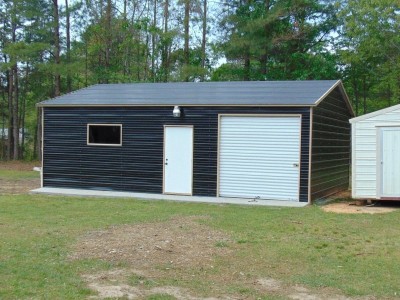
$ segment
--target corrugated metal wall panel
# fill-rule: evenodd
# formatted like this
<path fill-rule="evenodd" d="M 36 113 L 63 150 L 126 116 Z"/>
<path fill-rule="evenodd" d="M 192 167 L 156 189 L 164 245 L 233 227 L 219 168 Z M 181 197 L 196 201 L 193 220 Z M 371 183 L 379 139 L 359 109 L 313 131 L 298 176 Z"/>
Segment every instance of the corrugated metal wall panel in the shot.
<path fill-rule="evenodd" d="M 350 159 L 350 128 L 349 119 L 351 115 L 339 88 L 335 88 L 313 111 L 312 147 L 311 182 L 311 199 L 314 200 L 342 190 L 348 189 L 349 185 Z"/>
<path fill-rule="evenodd" d="M 218 129 L 218 114 L 241 113 L 280 114 L 293 113 L 302 115 L 302 136 L 301 153 L 302 159 L 300 181 L 300 201 L 308 201 L 309 117 L 309 108 L 225 107 L 182 107 L 183 117 L 178 119 L 172 116 L 172 107 L 142 107 L 114 108 L 44 108 L 44 186 L 95 189 L 105 189 L 151 193 L 162 193 L 163 159 L 163 135 L 164 125 L 185 124 L 194 125 L 194 158 L 193 195 L 216 196 L 217 190 L 217 151 Z M 121 147 L 101 146 L 86 146 L 86 130 L 87 123 L 101 123 L 122 124 L 123 141 Z"/>
<path fill-rule="evenodd" d="M 353 167 L 352 196 L 355 198 L 376 198 L 377 196 L 377 129 L 376 125 L 388 124 L 399 124 L 400 120 L 400 108 L 386 113 L 379 114 L 367 119 L 361 120 L 352 124 L 352 128 L 353 136 L 352 135 Z"/>
<path fill-rule="evenodd" d="M 300 165 L 301 120 L 299 116 L 286 117 L 256 116 L 222 116 L 220 120 L 219 185 L 219 195 L 227 197 L 254 198 L 299 201 L 299 168 L 293 165 Z"/>

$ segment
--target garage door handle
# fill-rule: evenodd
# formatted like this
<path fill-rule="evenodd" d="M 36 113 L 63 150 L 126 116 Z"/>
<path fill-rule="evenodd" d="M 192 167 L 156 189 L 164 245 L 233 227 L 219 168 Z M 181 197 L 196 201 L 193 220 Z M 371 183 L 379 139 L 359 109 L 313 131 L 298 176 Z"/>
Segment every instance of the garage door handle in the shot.
<path fill-rule="evenodd" d="M 293 166 L 294 167 L 299 167 L 299 164 L 298 163 L 294 163 Z"/>

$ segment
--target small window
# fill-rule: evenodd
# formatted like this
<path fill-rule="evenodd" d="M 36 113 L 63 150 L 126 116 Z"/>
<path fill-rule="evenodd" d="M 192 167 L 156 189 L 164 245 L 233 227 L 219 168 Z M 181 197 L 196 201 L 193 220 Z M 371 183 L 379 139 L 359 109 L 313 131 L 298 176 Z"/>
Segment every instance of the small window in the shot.
<path fill-rule="evenodd" d="M 114 146 L 118 146 L 122 145 L 122 125 L 118 124 L 88 124 L 87 135 L 87 145 L 99 145 Z"/>

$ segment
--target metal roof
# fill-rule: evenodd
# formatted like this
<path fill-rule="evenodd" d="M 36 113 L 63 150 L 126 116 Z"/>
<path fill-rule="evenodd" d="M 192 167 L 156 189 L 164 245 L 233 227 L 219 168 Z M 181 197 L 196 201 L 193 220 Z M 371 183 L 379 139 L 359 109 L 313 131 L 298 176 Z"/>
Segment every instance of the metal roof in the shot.
<path fill-rule="evenodd" d="M 338 85 L 347 100 L 341 81 L 331 80 L 311 80 L 309 81 L 259 81 L 237 82 L 215 82 L 143 83 L 121 84 L 98 84 L 52 99 L 41 102 L 37 105 L 41 107 L 66 106 L 168 106 L 172 105 L 191 106 L 252 106 L 256 105 L 271 106 L 315 106 Z"/>
<path fill-rule="evenodd" d="M 392 106 L 379 110 L 366 114 L 353 118 L 348 121 L 351 123 L 356 123 L 360 121 L 366 120 L 370 118 L 372 118 L 376 116 L 381 115 L 388 113 L 389 113 L 398 109 L 400 109 L 400 104 L 398 104 L 393 106 Z"/>

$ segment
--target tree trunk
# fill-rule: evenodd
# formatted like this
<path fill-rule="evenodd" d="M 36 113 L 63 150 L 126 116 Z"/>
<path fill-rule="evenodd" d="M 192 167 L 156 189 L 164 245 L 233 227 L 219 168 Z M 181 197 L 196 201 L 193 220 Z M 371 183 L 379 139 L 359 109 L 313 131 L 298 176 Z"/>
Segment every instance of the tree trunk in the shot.
<path fill-rule="evenodd" d="M 7 152 L 7 160 L 11 160 L 13 156 L 14 140 L 14 132 L 13 128 L 14 124 L 13 119 L 13 93 L 14 89 L 13 86 L 14 82 L 13 77 L 13 73 L 12 69 L 7 71 L 8 77 L 8 109 L 9 113 L 8 124 L 8 131 Z"/>
<path fill-rule="evenodd" d="M 268 24 L 267 20 L 264 21 L 266 21 L 266 25 L 264 26 L 265 42 L 264 52 L 261 57 L 260 60 L 261 69 L 261 73 L 263 76 L 263 80 L 267 80 L 267 66 L 269 51 L 268 51 L 270 31 L 270 27 Z M 265 0 L 265 4 L 266 16 L 266 18 L 270 17 L 268 15 L 270 7 L 270 0 Z"/>
<path fill-rule="evenodd" d="M 359 98 L 358 87 L 357 82 L 356 75 L 353 75 L 352 81 L 354 93 L 355 99 L 355 113 L 356 117 L 358 115 L 359 107 Z"/>
<path fill-rule="evenodd" d="M 184 65 L 186 66 L 185 71 L 184 81 L 188 82 L 189 80 L 188 68 L 190 63 L 189 59 L 189 28 L 190 8 L 190 0 L 185 0 L 184 7 L 185 12 L 184 13 Z"/>
<path fill-rule="evenodd" d="M 34 143 L 35 143 L 34 147 L 36 154 L 37 152 L 37 157 L 41 162 L 42 158 L 42 120 L 43 108 L 38 108 L 37 111 L 37 119 L 35 135 Z"/>
<path fill-rule="evenodd" d="M 33 144 L 34 158 L 37 159 L 39 158 L 38 143 L 38 138 L 39 122 L 41 122 L 42 121 L 38 118 L 40 117 L 39 114 L 40 108 L 37 108 L 36 115 L 36 122 L 35 126 L 34 135 Z"/>
<path fill-rule="evenodd" d="M 363 113 L 366 114 L 367 112 L 367 105 L 366 101 L 367 97 L 366 92 L 366 77 L 364 74 L 363 79 Z"/>
<path fill-rule="evenodd" d="M 152 75 L 149 75 L 149 49 L 150 41 L 148 24 L 146 24 L 145 35 L 146 39 L 145 44 L 146 45 L 143 50 L 144 64 L 144 81 L 147 82 L 149 81 L 149 77 Z M 147 9 L 147 16 L 150 16 L 150 5 L 148 5 Z"/>
<path fill-rule="evenodd" d="M 167 37 L 168 29 L 169 9 L 169 0 L 165 0 L 164 5 L 164 43 L 162 51 L 162 63 L 163 81 L 166 82 L 168 81 L 169 69 L 169 37 Z"/>
<path fill-rule="evenodd" d="M 9 109 L 10 123 L 8 135 L 9 135 L 9 145 L 10 159 L 18 160 L 19 132 L 18 109 L 18 69 L 16 61 L 11 68 L 9 72 Z M 13 5 L 12 20 L 11 24 L 12 32 L 11 31 L 12 39 L 12 43 L 16 43 L 16 33 L 17 27 L 16 18 L 16 4 L 14 0 Z M 12 59 L 10 56 L 10 62 Z"/>
<path fill-rule="evenodd" d="M 105 64 L 107 75 L 106 73 L 105 83 L 109 83 L 109 77 L 110 59 L 110 55 L 112 39 L 111 27 L 112 11 L 112 2 L 111 0 L 107 0 L 106 15 L 106 39 L 105 60 Z"/>
<path fill-rule="evenodd" d="M 88 85 L 88 42 L 85 42 L 85 87 L 89 86 Z"/>
<path fill-rule="evenodd" d="M 2 110 L 1 113 L 2 119 L 1 144 L 1 155 L 0 160 L 4 160 L 6 157 L 6 151 L 5 138 L 5 134 L 6 110 L 6 106 L 7 102 L 4 89 L 2 89 L 2 97 L 3 103 L 1 106 Z"/>
<path fill-rule="evenodd" d="M 204 81 L 205 79 L 206 67 L 205 69 L 206 51 L 206 44 L 207 24 L 207 0 L 203 0 L 203 11 L 202 30 L 202 36 L 201 53 L 202 57 L 201 58 L 201 64 L 202 70 L 201 81 Z"/>
<path fill-rule="evenodd" d="M 26 136 L 25 129 L 25 123 L 26 105 L 26 97 L 23 97 L 22 102 L 21 118 L 20 121 L 21 126 L 20 127 L 22 132 L 21 133 L 21 137 L 20 154 L 20 158 L 24 159 L 25 149 L 25 134 Z"/>
<path fill-rule="evenodd" d="M 155 31 L 157 24 L 157 0 L 154 0 L 153 15 L 153 23 L 152 42 L 152 53 L 151 57 L 152 79 L 153 82 L 156 82 L 155 60 L 155 52 L 156 34 L 156 29 Z"/>
<path fill-rule="evenodd" d="M 72 91 L 72 80 L 69 69 L 71 61 L 70 53 L 71 47 L 70 28 L 70 16 L 69 5 L 68 0 L 65 0 L 65 4 L 66 22 L 66 59 L 68 67 L 67 82 L 67 91 L 68 93 Z"/>
<path fill-rule="evenodd" d="M 13 83 L 14 96 L 14 100 L 13 113 L 12 111 L 13 117 L 14 142 L 13 155 L 13 159 L 18 161 L 19 157 L 19 114 L 18 116 L 19 108 L 19 92 L 18 75 L 18 71 L 17 64 L 15 64 L 12 71 L 14 73 L 13 75 L 14 85 Z"/>
<path fill-rule="evenodd" d="M 139 82 L 141 81 L 142 63 L 141 65 L 142 60 L 140 48 L 141 48 L 140 42 L 141 40 L 141 35 L 139 30 L 137 34 L 136 52 L 137 62 L 136 61 L 137 67 L 137 81 Z"/>
<path fill-rule="evenodd" d="M 55 49 L 54 56 L 56 67 L 55 76 L 54 74 L 55 80 L 55 87 L 54 94 L 56 97 L 61 95 L 61 77 L 59 73 L 60 61 L 60 43 L 59 22 L 58 0 L 53 0 L 53 6 L 54 28 L 54 39 Z"/>
<path fill-rule="evenodd" d="M 25 78 L 24 91 L 24 95 L 22 99 L 22 107 L 20 117 L 20 127 L 22 130 L 21 144 L 20 151 L 20 158 L 24 159 L 25 153 L 25 134 L 26 136 L 25 128 L 26 108 L 26 98 L 28 93 L 29 83 L 29 65 L 27 62 L 26 67 Z"/>
<path fill-rule="evenodd" d="M 18 80 L 14 77 L 18 76 L 17 67 L 17 63 L 13 60 L 14 58 L 11 54 L 9 57 L 9 63 L 13 63 L 12 64 L 11 68 L 6 71 L 8 88 L 8 108 L 9 112 L 8 133 L 8 139 L 7 160 L 18 159 L 18 102 L 16 83 L 18 84 Z M 17 17 L 16 1 L 12 1 L 11 18 L 11 43 L 14 44 L 16 43 Z"/>
<path fill-rule="evenodd" d="M 244 69 L 243 80 L 246 81 L 250 81 L 250 68 L 251 64 L 250 59 L 250 51 L 249 46 L 246 46 L 244 52 Z M 252 0 L 247 0 L 246 3 L 247 5 L 251 5 L 250 4 Z"/>

